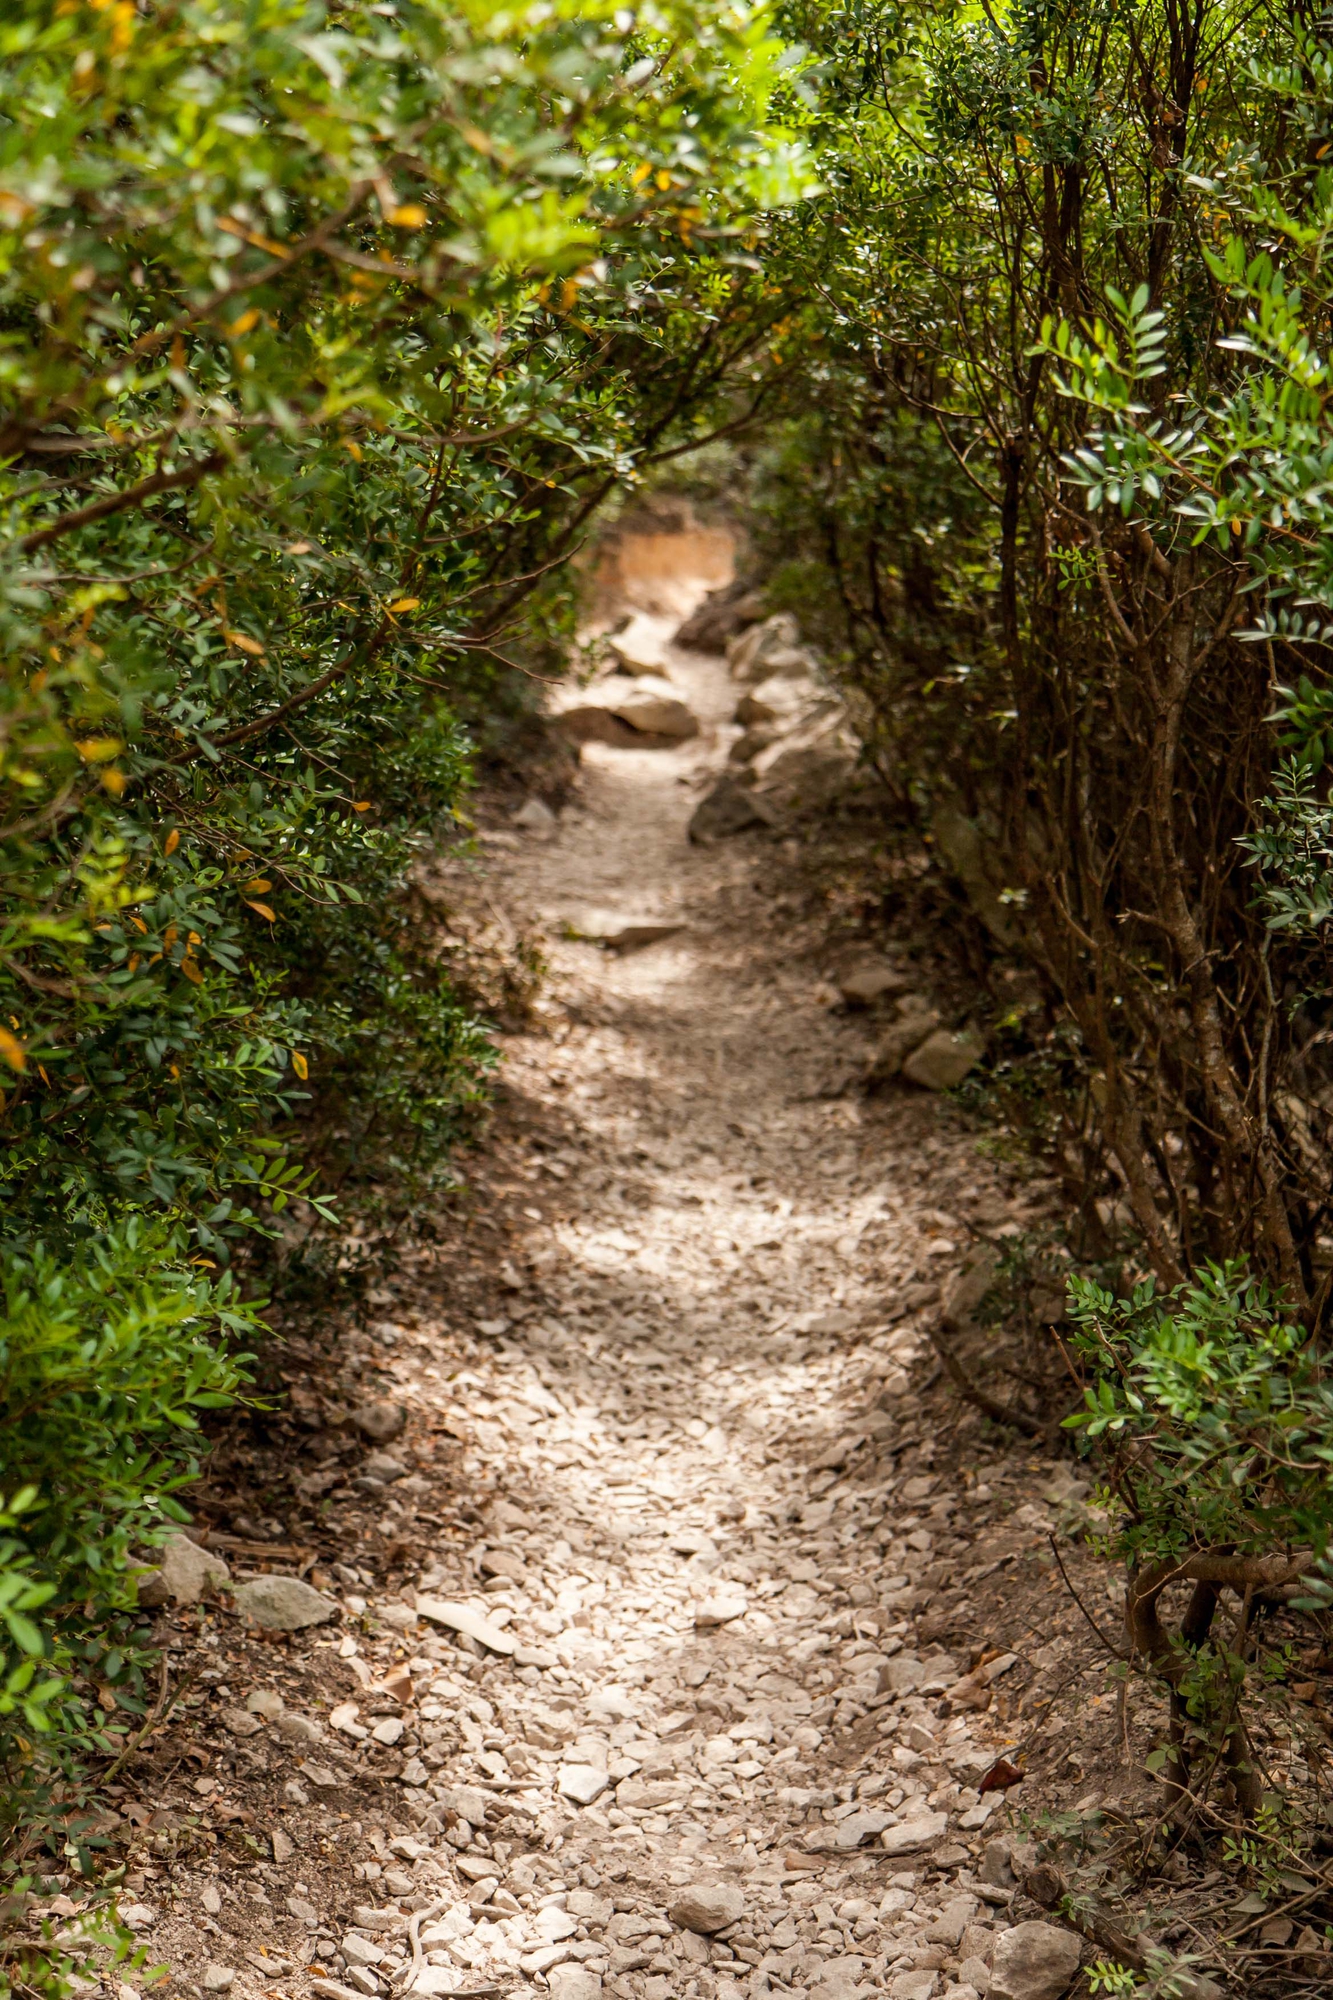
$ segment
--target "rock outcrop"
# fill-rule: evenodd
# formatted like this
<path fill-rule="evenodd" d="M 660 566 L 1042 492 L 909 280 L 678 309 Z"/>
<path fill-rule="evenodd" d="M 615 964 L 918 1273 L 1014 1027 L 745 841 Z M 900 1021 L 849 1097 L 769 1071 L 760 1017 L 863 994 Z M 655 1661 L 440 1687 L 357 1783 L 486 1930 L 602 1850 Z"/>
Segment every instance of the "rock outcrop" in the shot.
<path fill-rule="evenodd" d="M 730 584 L 709 592 L 696 610 L 680 625 L 674 636 L 674 643 L 683 648 L 710 653 L 722 653 L 732 639 L 765 616 L 762 593 L 743 580 L 739 579 Z"/>
<path fill-rule="evenodd" d="M 139 1603 L 155 1608 L 169 1602 L 191 1606 L 230 1582 L 229 1566 L 223 1557 L 202 1547 L 185 1535 L 177 1533 L 166 1538 L 159 1552 L 159 1566 L 147 1572 L 140 1580 L 138 1587 Z"/>
<path fill-rule="evenodd" d="M 814 666 L 813 656 L 800 645 L 800 630 L 796 618 L 790 613 L 778 613 L 749 628 L 731 641 L 727 647 L 728 666 L 734 678 L 743 682 L 758 682 L 775 674 L 810 674 Z"/>
<path fill-rule="evenodd" d="M 696 844 L 737 834 L 759 826 L 773 826 L 780 816 L 767 799 L 731 778 L 723 777 L 716 782 L 697 807 L 689 822 L 688 838 Z"/>
<path fill-rule="evenodd" d="M 580 744 L 599 741 L 625 748 L 644 738 L 675 742 L 690 739 L 699 733 L 698 719 L 673 686 L 658 674 L 633 676 L 615 675 L 584 690 L 578 700 L 554 715 L 554 726 L 570 740 Z"/>
<path fill-rule="evenodd" d="M 745 686 L 733 718 L 746 732 L 730 747 L 729 764 L 749 774 L 756 790 L 784 809 L 797 810 L 826 807 L 854 784 L 862 753 L 844 704 L 820 678 L 817 656 L 802 643 L 799 625 L 791 613 L 778 613 L 749 628 L 731 641 L 726 652 L 731 675 Z"/>

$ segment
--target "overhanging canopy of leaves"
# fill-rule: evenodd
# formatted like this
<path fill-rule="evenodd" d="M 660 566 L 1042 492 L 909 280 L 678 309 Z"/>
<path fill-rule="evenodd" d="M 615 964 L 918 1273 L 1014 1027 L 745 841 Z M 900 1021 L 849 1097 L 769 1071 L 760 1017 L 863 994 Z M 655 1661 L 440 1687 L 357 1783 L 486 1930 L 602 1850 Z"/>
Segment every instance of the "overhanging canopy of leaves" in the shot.
<path fill-rule="evenodd" d="M 243 1231 L 271 1231 L 295 1191 L 328 1214 L 333 1185 L 403 1210 L 437 1178 L 482 1091 L 492 1049 L 412 923 L 401 892 L 411 863 L 462 810 L 475 733 L 551 655 L 566 605 L 553 581 L 601 499 L 645 462 L 752 419 L 774 380 L 773 337 L 783 310 L 757 272 L 766 213 L 812 184 L 778 106 L 798 107 L 799 75 L 759 11 L 742 3 L 452 0 L 15 0 L 0 15 L 0 1279 L 0 1584 L 0 1622 L 23 1658 L 0 1664 L 0 1716 L 34 1709 L 32 1646 L 60 1654 L 81 1618 L 97 1633 L 130 1599 L 125 1557 L 191 1471 L 193 1414 L 235 1394 L 238 1367 L 209 1342 L 252 1326 L 230 1277 L 209 1277 Z M 302 1159 L 308 1094 L 323 1092 L 322 1157 Z M 85 1457 L 51 1448 L 67 1424 L 84 1424 Z"/>
<path fill-rule="evenodd" d="M 808 179 L 797 147 L 771 114 L 787 61 L 760 16 L 742 6 L 315 5 L 299 0 L 187 0 L 178 5 L 30 3 L 0 22 L 0 635 L 6 898 L 0 953 L 10 1229 L 93 1223 L 121 1198 L 189 1210 L 208 1239 L 298 1182 L 262 1128 L 293 1111 L 317 1043 L 349 1062 L 348 1036 L 412 1043 L 435 1036 L 435 1074 L 413 1081 L 442 1117 L 472 1093 L 485 1049 L 442 998 L 427 1026 L 396 980 L 380 912 L 420 833 L 455 804 L 466 766 L 457 713 L 514 639 L 517 609 L 607 488 L 647 449 L 709 422 L 738 357 L 766 336 L 742 235 Z"/>
<path fill-rule="evenodd" d="M 1205 1262 L 1245 1253 L 1312 1310 L 1329 1302 L 1315 1250 L 1329 1213 L 1321 1170 L 1325 969 L 1306 957 L 1318 884 L 1269 931 L 1249 865 L 1274 780 L 1276 706 L 1311 770 L 1323 754 L 1327 669 L 1330 433 L 1327 381 L 1330 60 L 1325 35 L 1278 7 L 1206 0 L 902 7 L 892 0 L 792 3 L 783 16 L 812 49 L 822 196 L 779 224 L 770 261 L 804 273 L 809 412 L 772 461 L 770 548 L 788 564 L 788 601 L 819 605 L 904 814 L 923 832 L 962 816 L 1009 946 L 1041 968 L 1048 1041 L 1030 1057 L 1036 1132 L 1083 1219 L 1082 1246 L 1104 1255 L 1124 1241 L 1097 1221 L 1094 1199 L 1132 1213 L 1132 1235 L 1168 1289 Z M 1282 820 L 1277 844 L 1307 866 L 1319 844 Z"/>

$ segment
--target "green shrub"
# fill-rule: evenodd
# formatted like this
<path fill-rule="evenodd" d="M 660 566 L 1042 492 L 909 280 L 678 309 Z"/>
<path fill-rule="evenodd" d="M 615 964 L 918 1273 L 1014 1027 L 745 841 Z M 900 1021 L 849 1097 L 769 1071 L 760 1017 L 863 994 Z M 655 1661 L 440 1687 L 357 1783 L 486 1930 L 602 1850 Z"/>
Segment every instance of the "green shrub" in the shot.
<path fill-rule="evenodd" d="M 476 738 L 532 703 L 515 693 L 569 625 L 568 593 L 552 582 L 598 503 L 636 463 L 730 419 L 736 370 L 762 373 L 783 306 L 754 269 L 763 211 L 807 185 L 801 156 L 773 108 L 794 74 L 759 10 L 660 0 L 628 17 L 615 0 L 500 7 L 494 0 L 13 1 L 0 16 L 0 1236 L 7 1288 L 1 1413 L 0 1748 L 12 1794 L 21 1792 L 18 1717 L 63 1750 L 114 1740 L 74 1678 L 86 1669 L 119 1686 L 137 1643 L 128 1551 L 170 1516 L 195 1463 L 197 1413 L 237 1394 L 240 1363 L 225 1356 L 257 1323 L 226 1272 L 239 1248 L 277 1234 L 296 1194 L 332 1223 L 331 1191 L 397 1217 L 441 1178 L 482 1097 L 493 1056 L 485 1027 L 443 974 L 406 897 L 411 868 L 463 815 Z"/>
<path fill-rule="evenodd" d="M 1160 1295 L 1149 1278 L 1124 1299 L 1083 1278 L 1070 1281 L 1068 1307 L 1074 1348 L 1091 1376 L 1083 1409 L 1065 1421 L 1101 1452 L 1107 1482 L 1108 1550 L 1127 1565 L 1126 1624 L 1131 1645 L 1170 1690 L 1171 1738 L 1160 1760 L 1178 1817 L 1218 1765 L 1224 1766 L 1243 1810 L 1252 1815 L 1260 1800 L 1240 1703 L 1260 1610 L 1301 1590 L 1333 1539 L 1333 1390 L 1321 1354 L 1267 1286 L 1233 1263 L 1207 1269 L 1192 1283 Z M 1173 1630 L 1165 1617 L 1166 1594 L 1188 1591 Z"/>
<path fill-rule="evenodd" d="M 0 1069 L 4 1234 L 69 1244 L 135 1208 L 172 1216 L 218 1261 L 311 1184 L 302 1131 L 321 1083 L 376 1110 L 374 1176 L 431 1169 L 464 1125 L 489 1063 L 484 1037 L 402 925 L 401 894 L 410 865 L 459 814 L 469 779 L 472 718 L 482 733 L 569 614 L 550 582 L 594 507 L 637 458 L 727 408 L 733 359 L 749 373 L 780 310 L 729 239 L 802 186 L 801 158 L 771 110 L 785 62 L 760 13 L 668 0 L 627 18 L 611 1 L 525 8 L 409 0 L 396 12 L 356 0 L 183 0 L 152 10 L 19 0 L 0 24 L 0 652 Z"/>
<path fill-rule="evenodd" d="M 161 1224 L 133 1219 L 72 1254 L 57 1256 L 41 1245 L 0 1250 L 0 1491 L 10 1497 L 0 1528 L 0 1689 L 0 1761 L 21 1762 L 23 1729 L 52 1737 L 56 1757 L 90 1746 L 115 1752 L 117 1725 L 78 1692 L 85 1676 L 127 1685 L 117 1704 L 133 1716 L 143 1639 L 135 1612 L 135 1548 L 152 1544 L 170 1524 L 190 1518 L 175 1495 L 198 1471 L 201 1414 L 233 1402 L 244 1384 L 247 1358 L 237 1345 L 256 1330 L 256 1306 L 241 1302 L 232 1276 L 209 1277 L 184 1261 L 182 1243 Z"/>

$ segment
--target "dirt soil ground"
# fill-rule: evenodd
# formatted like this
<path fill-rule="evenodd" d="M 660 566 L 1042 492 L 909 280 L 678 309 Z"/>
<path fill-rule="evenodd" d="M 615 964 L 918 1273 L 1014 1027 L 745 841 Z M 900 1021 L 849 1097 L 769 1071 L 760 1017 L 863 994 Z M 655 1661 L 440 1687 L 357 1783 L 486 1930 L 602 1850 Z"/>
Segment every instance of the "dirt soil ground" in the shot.
<path fill-rule="evenodd" d="M 942 1289 L 972 1244 L 1030 1221 L 1048 1199 L 987 1158 L 956 1109 L 923 1091 L 828 1095 L 865 1068 L 872 1027 L 829 1004 L 825 917 L 802 891 L 802 849 L 781 829 L 698 848 L 685 835 L 698 794 L 725 759 L 736 692 L 721 661 L 668 650 L 665 663 L 704 726 L 678 749 L 586 748 L 577 790 L 549 838 L 492 827 L 474 855 L 439 858 L 430 886 L 543 943 L 549 978 L 533 1021 L 505 1038 L 501 1103 L 466 1199 L 441 1214 L 362 1314 L 335 1304 L 292 1333 L 284 1367 L 291 1400 L 227 1447 L 199 1516 L 240 1593 L 165 1608 L 158 1627 L 179 1701 L 120 1775 L 100 1829 L 127 1853 L 120 1910 L 177 1991 L 291 1999 L 399 1993 L 730 2000 L 741 1994 L 938 2000 L 1059 1990 L 1020 1983 L 1012 1928 L 1043 1916 L 1013 1885 L 1043 1807 L 1092 1816 L 1138 1786 L 1103 1647 L 1071 1596 L 1049 1539 L 1081 1497 L 1067 1458 L 1016 1443 L 949 1392 L 927 1337 Z M 305 1580 L 322 1623 L 265 1632 L 242 1610 L 261 1576 Z M 679 927 L 632 951 L 586 941 L 624 919 Z M 1089 1566 L 1078 1584 L 1092 1617 L 1117 1630 L 1105 1573 Z"/>

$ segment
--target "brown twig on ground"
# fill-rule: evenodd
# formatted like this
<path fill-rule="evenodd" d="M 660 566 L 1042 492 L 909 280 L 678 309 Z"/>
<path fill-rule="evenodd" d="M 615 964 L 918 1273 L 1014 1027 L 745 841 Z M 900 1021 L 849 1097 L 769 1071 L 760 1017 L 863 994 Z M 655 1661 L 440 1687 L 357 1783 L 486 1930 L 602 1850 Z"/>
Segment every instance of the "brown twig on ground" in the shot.
<path fill-rule="evenodd" d="M 174 1692 L 169 1694 L 169 1658 L 165 1651 L 162 1656 L 158 1698 L 139 1732 L 102 1774 L 99 1781 L 104 1788 L 142 1747 L 170 1713 L 172 1709 L 191 1685 L 195 1676 L 193 1672 L 183 1675 Z"/>
<path fill-rule="evenodd" d="M 1087 1623 L 1103 1645 L 1118 1661 L 1126 1662 L 1129 1656 L 1117 1648 L 1106 1636 L 1083 1602 L 1067 1572 L 1054 1535 L 1050 1534 L 1048 1539 L 1062 1578 L 1071 1597 Z"/>
<path fill-rule="evenodd" d="M 1045 1434 L 1046 1426 L 1021 1411 L 1004 1404 L 974 1383 L 948 1342 L 940 1325 L 932 1323 L 928 1331 L 945 1371 L 963 1397 L 997 1422 L 1019 1430 L 1028 1436 L 1039 1437 Z"/>

